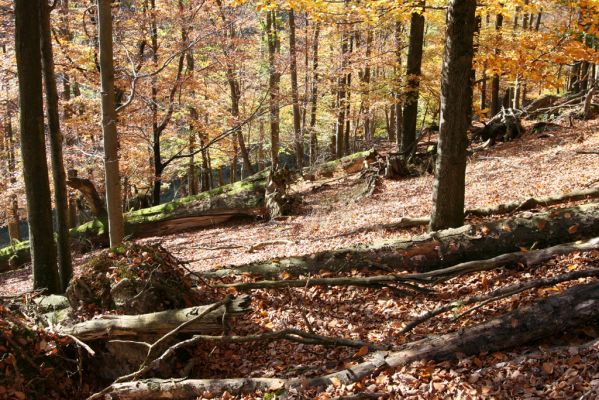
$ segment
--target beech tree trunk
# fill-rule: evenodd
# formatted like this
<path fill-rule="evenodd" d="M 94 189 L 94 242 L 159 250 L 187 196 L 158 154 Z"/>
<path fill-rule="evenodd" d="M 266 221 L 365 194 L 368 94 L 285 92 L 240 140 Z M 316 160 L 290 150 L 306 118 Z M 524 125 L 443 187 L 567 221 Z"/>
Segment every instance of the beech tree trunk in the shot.
<path fill-rule="evenodd" d="M 466 149 L 468 144 L 467 131 L 470 125 L 472 102 L 472 81 L 473 39 L 476 28 L 475 12 L 476 0 L 454 0 L 449 3 L 447 31 L 443 65 L 441 91 L 441 117 L 437 159 L 435 169 L 435 179 L 433 189 L 433 208 L 431 218 L 430 229 L 434 231 L 463 225 L 464 219 L 465 174 L 466 164 Z"/>
<path fill-rule="evenodd" d="M 276 58 L 280 51 L 280 40 L 277 29 L 277 14 L 275 10 L 268 10 L 266 17 L 266 27 L 268 50 L 269 74 L 269 103 L 270 125 L 271 147 L 271 164 L 273 169 L 278 169 L 278 157 L 280 142 L 279 136 L 280 132 L 280 123 L 279 118 L 280 112 L 279 108 L 280 100 L 280 75 L 276 63 Z"/>
<path fill-rule="evenodd" d="M 319 43 L 320 25 L 317 23 L 314 27 L 313 41 L 312 46 L 313 57 L 312 66 L 312 83 L 310 105 L 311 103 L 309 128 L 310 132 L 310 164 L 315 165 L 318 155 L 318 137 L 315 129 L 317 116 L 318 90 L 319 78 L 319 74 L 318 70 L 319 60 L 318 54 L 319 50 Z"/>
<path fill-rule="evenodd" d="M 337 116 L 335 138 L 336 148 L 335 152 L 336 158 L 342 158 L 346 153 L 344 135 L 345 131 L 346 109 L 347 111 L 346 102 L 347 91 L 346 82 L 347 84 L 346 76 L 347 58 L 349 51 L 349 40 L 348 35 L 344 30 L 341 35 L 341 69 L 340 74 L 337 80 L 337 102 L 336 104 Z"/>
<path fill-rule="evenodd" d="M 297 167 L 300 171 L 303 167 L 304 157 L 304 143 L 303 132 L 301 126 L 301 115 L 299 99 L 297 65 L 296 42 L 296 34 L 295 13 L 292 8 L 289 12 L 289 42 L 291 87 L 293 116 L 293 120 L 295 148 L 295 152 Z"/>
<path fill-rule="evenodd" d="M 102 95 L 102 129 L 104 140 L 104 161 L 106 196 L 110 243 L 111 247 L 121 246 L 124 236 L 124 229 L 118 153 L 117 117 L 115 107 L 114 84 L 113 48 L 111 0 L 98 0 L 98 29 L 100 52 L 100 60 Z"/>
<path fill-rule="evenodd" d="M 63 138 L 60 127 L 60 122 L 58 102 L 59 98 L 56 83 L 50 21 L 50 7 L 46 0 L 41 0 L 41 36 L 42 62 L 44 77 L 46 100 L 46 108 L 49 132 L 52 172 L 54 187 L 54 198 L 56 214 L 58 269 L 61 281 L 62 289 L 65 291 L 72 276 L 72 260 L 70 246 L 70 238 L 68 216 L 68 204 L 66 178 L 62 152 Z"/>
<path fill-rule="evenodd" d="M 41 14 L 41 0 L 15 0 L 15 42 L 19 88 L 20 128 L 23 175 L 27 200 L 27 206 L 34 289 L 46 288 L 49 293 L 61 293 L 62 289 L 56 263 L 56 250 L 52 226 L 51 197 L 47 167 L 44 134 L 42 77 L 40 20 Z"/>
<path fill-rule="evenodd" d="M 403 114 L 403 123 L 400 147 L 400 152 L 407 157 L 415 151 L 416 143 L 416 130 L 418 111 L 419 89 L 420 83 L 422 59 L 424 35 L 425 19 L 421 12 L 413 12 L 411 17 L 410 36 L 406 74 L 406 81 L 407 86 Z M 419 5 L 423 9 L 418 11 L 424 11 L 425 2 L 423 0 Z"/>

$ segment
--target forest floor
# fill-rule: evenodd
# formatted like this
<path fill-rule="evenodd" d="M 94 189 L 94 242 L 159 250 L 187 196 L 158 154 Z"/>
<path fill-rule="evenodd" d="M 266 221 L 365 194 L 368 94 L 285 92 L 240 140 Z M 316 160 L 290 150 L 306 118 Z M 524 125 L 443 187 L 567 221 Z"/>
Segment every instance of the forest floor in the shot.
<path fill-rule="evenodd" d="M 444 304 L 509 284 L 554 276 L 580 269 L 599 266 L 599 250 L 561 256 L 534 268 L 519 267 L 477 273 L 452 279 L 435 287 L 436 296 L 421 294 L 411 297 L 401 297 L 391 290 L 348 287 L 251 290 L 253 311 L 232 322 L 233 332 L 240 335 L 292 328 L 311 330 L 318 334 L 385 344 L 393 347 L 433 334 L 456 330 L 482 322 L 540 298 L 560 292 L 567 287 L 590 280 L 580 280 L 547 288 L 531 290 L 487 305 L 456 319 L 465 308 L 432 319 L 402 336 L 397 332 L 416 316 Z M 292 188 L 304 200 L 293 216 L 271 222 L 250 220 L 233 222 L 210 229 L 142 240 L 143 243 L 159 243 L 189 265 L 190 270 L 203 271 L 226 266 L 310 253 L 408 236 L 423 232 L 424 227 L 405 230 L 359 229 L 411 217 L 430 215 L 433 177 L 429 175 L 395 181 L 385 180 L 371 197 L 356 198 L 356 176 L 349 175 L 324 185 L 320 182 L 300 182 Z M 599 326 L 590 326 L 507 352 L 458 357 L 457 361 L 421 362 L 381 373 L 350 385 L 332 385 L 323 393 L 305 392 L 297 397 L 328 399 L 333 398 L 479 399 L 599 399 Z M 599 154 L 581 154 L 599 151 L 599 119 L 590 122 L 575 121 L 575 127 L 563 127 L 542 136 L 530 133 L 518 139 L 476 152 L 469 160 L 466 179 L 466 208 L 485 207 L 535 197 L 559 194 L 599 185 Z M 198 378 L 257 377 L 312 377 L 332 372 L 360 362 L 366 354 L 362 349 L 329 348 L 277 341 L 245 344 L 200 345 L 190 353 L 191 375 Z M 30 289 L 30 270 L 26 268 L 0 275 L 0 295 L 16 294 Z M 370 276 L 375 271 L 355 270 L 345 275 Z M 94 252 L 77 257 L 77 263 L 83 264 Z M 258 394 L 244 398 L 261 398 Z"/>

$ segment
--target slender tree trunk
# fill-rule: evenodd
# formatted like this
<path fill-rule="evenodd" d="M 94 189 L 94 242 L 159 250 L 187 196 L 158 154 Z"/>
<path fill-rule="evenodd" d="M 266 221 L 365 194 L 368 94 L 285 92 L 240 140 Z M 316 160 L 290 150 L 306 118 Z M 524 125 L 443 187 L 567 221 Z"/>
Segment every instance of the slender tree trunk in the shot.
<path fill-rule="evenodd" d="M 319 43 L 320 25 L 316 24 L 314 27 L 314 31 L 312 47 L 313 56 L 312 67 L 312 79 L 311 98 L 310 131 L 310 164 L 314 165 L 316 162 L 318 154 L 318 142 L 317 133 L 315 129 L 316 124 L 318 95 L 319 74 L 318 70 L 319 60 L 318 51 L 319 53 Z"/>
<path fill-rule="evenodd" d="M 369 146 L 372 142 L 373 134 L 371 130 L 372 125 L 371 104 L 370 96 L 372 71 L 370 59 L 372 55 L 372 46 L 374 39 L 373 29 L 367 29 L 366 45 L 366 49 L 365 53 L 366 57 L 364 70 L 362 78 L 362 105 L 364 116 L 364 140 Z"/>
<path fill-rule="evenodd" d="M 345 156 L 351 153 L 350 142 L 351 118 L 350 114 L 351 112 L 351 96 L 352 74 L 350 69 L 345 76 L 345 109 L 344 113 L 345 117 L 345 124 L 343 135 L 343 140 L 344 142 L 343 147 Z M 348 57 L 353 51 L 353 34 L 349 36 L 349 40 Z"/>
<path fill-rule="evenodd" d="M 347 90 L 346 85 L 347 81 L 346 76 L 347 61 L 349 45 L 349 38 L 343 27 L 344 30 L 341 36 L 341 69 L 340 74 L 337 80 L 337 102 L 336 107 L 337 111 L 336 134 L 335 132 L 336 142 L 336 158 L 341 158 L 345 153 L 345 142 L 344 138 L 346 113 L 346 94 Z"/>
<path fill-rule="evenodd" d="M 568 91 L 575 93 L 579 93 L 580 91 L 580 82 L 579 77 L 581 69 L 581 62 L 575 62 L 572 66 L 570 70 L 570 75 L 569 82 Z"/>
<path fill-rule="evenodd" d="M 259 134 L 258 149 L 257 160 L 258 170 L 261 171 L 265 168 L 264 144 L 265 140 L 265 135 L 264 120 L 260 119 L 258 125 L 259 123 Z"/>
<path fill-rule="evenodd" d="M 52 225 L 51 198 L 46 158 L 46 152 L 44 136 L 42 78 L 40 20 L 41 0 L 15 0 L 15 43 L 19 86 L 20 130 L 23 171 L 27 201 L 28 218 L 34 289 L 46 288 L 51 293 L 62 293 L 56 261 L 56 248 L 53 235 Z"/>
<path fill-rule="evenodd" d="M 65 291 L 72 276 L 72 261 L 70 247 L 70 236 L 68 222 L 68 202 L 66 180 L 62 149 L 63 143 L 63 138 L 60 128 L 58 97 L 52 45 L 50 18 L 50 8 L 46 0 L 41 0 L 41 36 L 42 62 L 46 96 L 46 108 L 49 131 L 52 172 L 54 187 L 54 198 L 56 214 L 58 268 L 61 280 L 62 289 Z"/>
<path fill-rule="evenodd" d="M 487 107 L 487 82 L 488 78 L 486 74 L 486 63 L 484 63 L 483 66 L 482 70 L 481 85 L 480 109 L 481 111 L 486 109 Z"/>
<path fill-rule="evenodd" d="M 393 98 L 394 100 L 391 115 L 391 121 L 394 139 L 396 142 L 398 150 L 401 148 L 401 144 L 403 128 L 403 99 L 401 95 L 401 81 L 402 49 L 403 43 L 401 38 L 402 36 L 402 27 L 400 22 L 396 22 L 395 27 L 395 55 L 397 65 L 394 70 L 396 79 L 395 86 L 393 90 Z"/>
<path fill-rule="evenodd" d="M 123 243 L 124 229 L 121 195 L 118 148 L 117 117 L 115 108 L 114 85 L 113 46 L 111 0 L 98 0 L 98 31 L 100 46 L 101 95 L 102 104 L 102 129 L 104 141 L 104 157 L 106 200 L 109 230 L 110 246 L 115 248 Z"/>
<path fill-rule="evenodd" d="M 270 99 L 269 103 L 270 121 L 271 151 L 271 163 L 274 170 L 278 169 L 279 137 L 280 124 L 279 120 L 280 84 L 280 75 L 276 63 L 277 56 L 280 51 L 280 41 L 277 30 L 277 14 L 275 10 L 268 10 L 266 18 L 266 25 L 268 48 L 269 72 L 269 95 Z"/>
<path fill-rule="evenodd" d="M 292 8 L 289 12 L 289 41 L 291 88 L 293 113 L 294 140 L 295 144 L 295 155 L 298 169 L 302 170 L 304 159 L 304 143 L 303 132 L 301 126 L 301 115 L 299 99 L 297 65 L 296 42 L 296 34 L 295 13 Z"/>
<path fill-rule="evenodd" d="M 500 78 L 498 74 L 495 74 L 492 79 L 491 88 L 491 116 L 497 115 L 501 109 L 501 104 L 499 90 L 500 92 Z M 497 14 L 496 19 L 495 27 L 498 34 L 501 30 L 503 23 L 503 14 Z M 495 54 L 499 54 L 499 49 L 495 49 Z"/>
<path fill-rule="evenodd" d="M 472 81 L 473 37 L 476 29 L 475 16 L 476 0 L 450 0 L 447 15 L 447 24 L 441 88 L 441 119 L 435 178 L 433 190 L 433 209 L 429 228 L 434 231 L 441 229 L 463 225 L 464 215 L 465 171 L 466 165 L 467 131 L 470 124 L 469 118 L 472 105 Z"/>
<path fill-rule="evenodd" d="M 425 19 L 421 13 L 417 12 L 413 12 L 411 17 L 410 38 L 407 62 L 406 78 L 407 82 L 407 92 L 405 98 L 405 103 L 403 113 L 403 123 L 400 147 L 400 152 L 406 156 L 410 155 L 415 151 L 416 145 L 416 130 L 418 111 L 419 90 L 421 74 Z M 424 1 L 420 5 L 424 7 Z"/>
<path fill-rule="evenodd" d="M 235 27 L 233 22 L 227 20 L 227 17 L 221 0 L 216 0 L 217 4 L 219 8 L 221 19 L 224 25 L 224 36 L 227 41 L 224 45 L 223 50 L 226 61 L 226 75 L 230 90 L 231 104 L 231 114 L 235 120 L 236 125 L 239 123 L 240 110 L 241 90 L 240 79 L 237 75 L 237 68 L 229 49 L 236 37 Z M 249 155 L 242 132 L 241 127 L 236 126 L 234 135 L 235 139 L 238 143 L 243 163 L 243 170 L 247 176 L 251 175 L 253 172 Z"/>

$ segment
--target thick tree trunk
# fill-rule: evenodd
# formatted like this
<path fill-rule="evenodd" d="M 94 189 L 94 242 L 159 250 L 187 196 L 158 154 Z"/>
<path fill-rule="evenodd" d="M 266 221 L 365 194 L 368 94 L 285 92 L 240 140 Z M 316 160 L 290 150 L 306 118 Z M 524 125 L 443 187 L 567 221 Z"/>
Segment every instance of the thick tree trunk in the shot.
<path fill-rule="evenodd" d="M 43 105 L 40 22 L 41 0 L 16 0 L 15 5 L 15 41 L 19 90 L 21 149 L 29 225 L 31 253 L 33 262 L 33 289 L 46 288 L 49 293 L 61 293 L 62 289 L 56 263 L 56 248 L 54 240 L 52 225 L 51 198 L 46 159 L 46 152 L 44 136 Z"/>
<path fill-rule="evenodd" d="M 65 291 L 72 276 L 72 260 L 70 246 L 70 239 L 68 219 L 68 204 L 66 178 L 62 152 L 63 138 L 60 127 L 60 122 L 58 102 L 59 98 L 56 83 L 50 21 L 50 7 L 46 0 L 41 0 L 41 37 L 42 62 L 44 77 L 46 100 L 46 109 L 48 121 L 51 160 L 54 189 L 54 197 L 56 218 L 58 269 L 61 281 L 62 289 Z"/>
<path fill-rule="evenodd" d="M 280 40 L 277 29 L 277 14 L 275 10 L 268 10 L 266 17 L 266 27 L 268 50 L 269 74 L 269 105 L 270 125 L 271 147 L 271 164 L 273 169 L 278 169 L 278 157 L 280 142 L 279 133 L 280 135 L 280 123 L 279 118 L 280 112 L 279 108 L 280 100 L 280 74 L 276 64 L 278 55 L 280 51 Z"/>
<path fill-rule="evenodd" d="M 476 0 L 454 0 L 449 3 L 447 33 L 443 65 L 441 95 L 441 119 L 433 195 L 433 207 L 430 228 L 434 231 L 441 229 L 462 226 L 464 219 L 464 206 L 467 135 L 467 131 L 471 123 L 470 119 L 472 104 L 472 83 L 473 38 L 476 27 L 475 12 Z"/>
<path fill-rule="evenodd" d="M 94 319 L 80 323 L 68 328 L 63 329 L 61 333 L 72 335 L 83 341 L 123 337 L 136 337 L 140 335 L 151 335 L 162 336 L 183 324 L 193 319 L 211 306 L 205 305 L 178 310 L 171 310 L 139 315 L 126 315 L 110 316 L 106 318 Z M 228 305 L 224 305 L 209 313 L 204 317 L 188 325 L 179 332 L 183 333 L 219 333 L 223 331 L 223 318 L 227 318 L 249 311 L 250 300 L 249 296 L 240 296 Z"/>
<path fill-rule="evenodd" d="M 416 130 L 418 110 L 419 91 L 423 50 L 425 19 L 421 12 L 413 12 L 411 17 L 410 36 L 408 55 L 407 61 L 406 78 L 407 85 L 403 115 L 403 125 L 402 130 L 400 152 L 406 156 L 410 155 L 415 151 L 416 143 Z M 424 1 L 418 5 L 424 7 Z"/>
<path fill-rule="evenodd" d="M 293 120 L 295 148 L 295 152 L 297 167 L 300 171 L 303 167 L 304 157 L 304 143 L 303 132 L 301 126 L 301 116 L 298 87 L 297 61 L 296 46 L 296 34 L 295 13 L 292 8 L 289 12 L 289 41 L 291 88 L 292 96 Z"/>
<path fill-rule="evenodd" d="M 248 273 L 259 275 L 267 278 L 274 277 L 283 272 L 298 274 L 316 273 L 321 270 L 330 270 L 339 271 L 360 268 L 374 268 L 381 266 L 398 270 L 421 271 L 434 270 L 467 261 L 485 259 L 498 255 L 517 251 L 524 247 L 536 246 L 543 247 L 599 236 L 599 203 L 593 203 L 588 205 L 536 214 L 524 217 L 489 222 L 478 225 L 467 225 L 459 228 L 449 229 L 407 239 L 380 242 L 331 251 L 325 251 L 307 255 L 280 259 L 275 262 L 258 262 L 240 266 L 202 273 L 206 278 Z"/>
<path fill-rule="evenodd" d="M 104 161 L 106 196 L 110 243 L 111 247 L 121 246 L 124 236 L 124 229 L 119 167 L 118 148 L 117 118 L 115 108 L 114 84 L 113 48 L 111 0 L 98 0 L 98 31 L 100 46 L 100 60 L 102 95 L 102 129 L 104 140 Z"/>
<path fill-rule="evenodd" d="M 393 138 L 397 144 L 397 148 L 400 150 L 401 146 L 403 123 L 403 99 L 401 95 L 401 89 L 402 83 L 400 79 L 400 74 L 402 63 L 402 48 L 403 44 L 402 37 L 402 25 L 398 20 L 395 24 L 395 28 L 394 32 L 395 36 L 395 58 L 397 65 L 394 69 L 396 79 L 395 86 L 393 90 L 393 106 L 391 112 L 391 128 L 393 132 Z"/>

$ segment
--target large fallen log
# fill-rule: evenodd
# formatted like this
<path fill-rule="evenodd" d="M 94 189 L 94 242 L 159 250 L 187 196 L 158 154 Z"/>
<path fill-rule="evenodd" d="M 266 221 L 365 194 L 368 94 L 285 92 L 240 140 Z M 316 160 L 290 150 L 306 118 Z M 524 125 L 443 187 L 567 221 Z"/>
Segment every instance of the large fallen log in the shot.
<path fill-rule="evenodd" d="M 125 214 L 125 229 L 127 234 L 139 237 L 169 234 L 193 228 L 202 228 L 212 226 L 237 217 L 263 216 L 267 213 L 265 199 L 265 190 L 267 183 L 268 171 L 263 171 L 248 178 L 230 185 L 226 185 L 197 195 L 184 198 L 157 206 L 135 211 Z"/>
<path fill-rule="evenodd" d="M 249 311 L 250 296 L 241 296 L 233 300 L 229 304 L 220 306 L 207 314 L 203 318 L 194 320 L 192 323 L 186 324 L 212 305 L 192 307 L 180 310 L 171 310 L 139 315 L 106 315 L 101 318 L 90 320 L 60 329 L 60 334 L 71 335 L 83 341 L 111 338 L 133 337 L 139 335 L 162 335 L 185 324 L 184 329 L 180 329 L 181 333 L 190 332 L 206 334 L 219 333 L 223 331 L 223 317 L 239 314 Z"/>
<path fill-rule="evenodd" d="M 367 245 L 360 245 L 348 248 L 286 258 L 265 262 L 259 262 L 200 273 L 203 278 L 214 278 L 247 273 L 267 278 L 276 277 L 279 273 L 300 274 L 316 273 L 322 270 L 342 271 L 356 268 L 377 267 L 414 271 L 427 271 L 437 269 L 467 261 L 486 259 L 500 254 L 509 253 L 534 246 L 543 247 L 593 237 L 599 235 L 599 202 L 571 208 L 554 210 L 515 218 L 472 225 L 430 233 L 408 239 L 382 241 Z"/>
<path fill-rule="evenodd" d="M 562 244 L 539 250 L 525 251 L 503 254 L 487 260 L 478 260 L 461 263 L 454 266 L 417 274 L 392 274 L 363 277 L 343 277 L 273 280 L 265 280 L 254 282 L 240 282 L 225 284 L 217 284 L 213 287 L 226 288 L 234 288 L 238 290 L 267 289 L 320 286 L 326 287 L 339 286 L 351 286 L 376 288 L 389 286 L 393 284 L 404 285 L 408 282 L 433 284 L 466 274 L 490 270 L 509 265 L 520 264 L 529 267 L 540 264 L 559 255 L 567 254 L 577 251 L 584 251 L 599 249 L 599 238 L 595 238 L 585 242 Z M 433 292 L 428 289 L 413 285 L 404 286 L 414 292 L 427 293 Z"/>
<path fill-rule="evenodd" d="M 338 173 L 351 174 L 361 171 L 365 163 L 371 163 L 376 160 L 378 153 L 373 149 L 356 153 L 341 158 L 337 160 L 330 161 L 313 167 L 304 168 L 303 174 L 307 179 L 311 180 L 330 177 Z"/>
<path fill-rule="evenodd" d="M 405 345 L 400 351 L 389 353 L 378 352 L 373 354 L 372 360 L 333 374 L 309 380 L 307 386 L 327 386 L 335 382 L 347 383 L 356 381 L 383 367 L 397 367 L 419 360 L 439 360 L 455 359 L 457 354 L 475 355 L 485 352 L 493 352 L 513 348 L 551 335 L 594 323 L 599 319 L 599 282 L 574 287 L 561 294 L 542 299 L 529 306 L 519 309 L 500 317 L 481 324 L 438 336 L 433 336 Z"/>
<path fill-rule="evenodd" d="M 308 379 L 244 378 L 240 379 L 204 380 L 185 379 L 180 381 L 155 379 L 113 384 L 107 392 L 112 399 L 129 400 L 150 398 L 157 399 L 190 399 L 202 396 L 207 393 L 214 395 L 226 391 L 233 395 L 249 392 L 293 389 L 297 391 L 313 387 L 324 387 L 355 382 L 383 368 L 394 368 L 420 360 L 442 360 L 455 359 L 458 354 L 474 355 L 484 352 L 500 351 L 518 346 L 561 332 L 596 322 L 599 318 L 599 282 L 586 285 L 576 286 L 561 294 L 543 299 L 531 305 L 479 325 L 409 343 L 396 352 L 375 352 L 370 355 L 367 361 L 347 369 L 324 376 Z"/>

